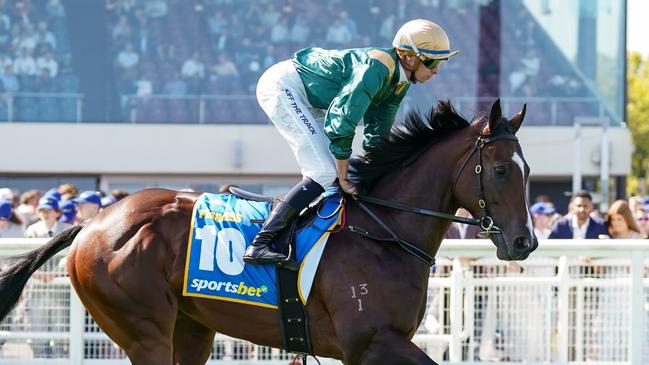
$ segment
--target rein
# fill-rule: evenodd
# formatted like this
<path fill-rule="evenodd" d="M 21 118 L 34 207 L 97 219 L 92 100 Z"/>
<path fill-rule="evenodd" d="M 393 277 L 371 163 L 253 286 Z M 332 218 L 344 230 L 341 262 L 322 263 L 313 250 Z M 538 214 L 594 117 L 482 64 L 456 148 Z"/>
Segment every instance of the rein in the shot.
<path fill-rule="evenodd" d="M 501 229 L 494 224 L 494 220 L 490 217 L 484 194 L 484 189 L 482 175 L 482 149 L 485 145 L 495 141 L 504 140 L 518 141 L 518 138 L 512 133 L 508 133 L 489 137 L 479 136 L 474 144 L 474 147 L 465 159 L 456 175 L 452 186 L 453 190 L 464 169 L 474 154 L 476 154 L 478 162 L 474 169 L 475 174 L 477 175 L 478 195 L 478 205 L 482 213 L 481 218 L 468 218 L 440 212 L 433 211 L 411 206 L 403 203 L 395 202 L 365 195 L 358 195 L 355 202 L 382 228 L 392 237 L 388 238 L 383 238 L 372 235 L 367 231 L 356 226 L 348 226 L 349 230 L 352 232 L 376 241 L 389 242 L 397 242 L 402 249 L 415 256 L 429 266 L 435 265 L 435 258 L 412 244 L 399 238 L 396 233 L 392 230 L 373 212 L 364 203 L 381 206 L 392 209 L 416 214 L 438 218 L 451 220 L 455 222 L 478 226 L 484 230 L 487 235 L 496 234 L 502 234 Z"/>

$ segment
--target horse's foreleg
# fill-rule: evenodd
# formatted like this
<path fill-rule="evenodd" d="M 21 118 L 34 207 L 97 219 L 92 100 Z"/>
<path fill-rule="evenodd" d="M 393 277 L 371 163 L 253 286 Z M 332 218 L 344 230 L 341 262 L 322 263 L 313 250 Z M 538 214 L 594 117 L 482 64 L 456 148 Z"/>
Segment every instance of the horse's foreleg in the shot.
<path fill-rule="evenodd" d="M 423 351 L 402 334 L 387 330 L 377 332 L 373 337 L 368 347 L 363 352 L 357 352 L 357 356 L 355 356 L 355 360 L 347 361 L 347 355 L 345 363 L 352 365 L 369 365 L 388 364 L 411 365 L 439 365 L 434 361 Z"/>
<path fill-rule="evenodd" d="M 215 333 L 215 331 L 209 329 L 181 312 L 179 312 L 176 321 L 173 337 L 173 365 L 196 365 L 205 364 L 211 354 Z"/>

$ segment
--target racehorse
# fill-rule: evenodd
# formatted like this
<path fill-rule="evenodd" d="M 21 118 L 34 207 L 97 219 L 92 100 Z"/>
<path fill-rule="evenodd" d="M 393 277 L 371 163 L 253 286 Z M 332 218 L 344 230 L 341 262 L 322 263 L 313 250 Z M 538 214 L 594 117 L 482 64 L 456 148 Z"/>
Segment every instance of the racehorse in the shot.
<path fill-rule="evenodd" d="M 161 189 L 148 189 L 136 193 L 106 209 L 93 219 L 60 234 L 41 247 L 26 254 L 0 276 L 0 319 L 4 318 L 18 299 L 29 277 L 54 254 L 71 245 L 68 258 L 69 278 L 81 301 L 101 328 L 125 351 L 133 364 L 204 364 L 210 355 L 216 331 L 261 345 L 283 348 L 282 333 L 278 310 L 223 301 L 181 296 L 192 208 L 199 194 Z M 498 258 L 505 260 L 524 260 L 537 247 L 524 190 L 529 171 L 515 134 L 524 120 L 525 108 L 509 120 L 501 116 L 500 102 L 496 100 L 488 117 L 483 116 L 470 123 L 455 112 L 449 102 L 441 102 L 424 117 L 410 112 L 403 124 L 396 125 L 382 144 L 353 162 L 357 180 L 367 196 L 452 215 L 460 205 L 470 211 L 495 244 Z M 411 341 L 424 315 L 430 267 L 397 245 L 380 242 L 346 229 L 329 237 L 307 304 L 312 346 L 315 355 L 340 359 L 346 364 L 436 364 Z M 382 223 L 370 217 L 357 200 L 347 198 L 346 221 L 379 235 L 388 227 L 393 234 L 433 258 L 451 221 L 386 206 L 374 206 L 372 212 Z"/>

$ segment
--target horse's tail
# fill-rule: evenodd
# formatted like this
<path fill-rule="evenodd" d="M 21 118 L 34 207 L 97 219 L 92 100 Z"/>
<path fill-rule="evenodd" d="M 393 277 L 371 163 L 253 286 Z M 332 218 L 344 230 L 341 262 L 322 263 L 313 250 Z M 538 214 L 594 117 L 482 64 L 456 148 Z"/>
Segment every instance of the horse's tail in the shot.
<path fill-rule="evenodd" d="M 48 260 L 60 251 L 71 245 L 73 241 L 84 225 L 81 224 L 70 228 L 60 233 L 54 237 L 47 243 L 42 246 L 19 257 L 17 262 L 6 270 L 0 273 L 0 307 L 0 321 L 2 321 L 16 304 L 28 280 L 36 270 L 37 270 Z"/>

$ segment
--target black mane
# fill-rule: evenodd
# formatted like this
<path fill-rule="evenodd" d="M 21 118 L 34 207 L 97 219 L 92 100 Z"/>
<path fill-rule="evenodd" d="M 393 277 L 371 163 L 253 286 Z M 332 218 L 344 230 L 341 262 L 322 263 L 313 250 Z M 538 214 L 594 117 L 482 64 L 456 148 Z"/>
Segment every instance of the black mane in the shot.
<path fill-rule="evenodd" d="M 367 192 L 376 179 L 392 171 L 408 159 L 418 156 L 426 147 L 435 142 L 454 132 L 468 127 L 470 123 L 455 111 L 450 101 L 439 101 L 436 107 L 432 107 L 425 120 L 418 111 L 410 111 L 407 115 L 403 124 L 393 126 L 389 136 L 383 141 L 366 151 L 363 156 L 354 157 L 350 162 L 350 180 L 357 184 L 362 190 Z"/>

